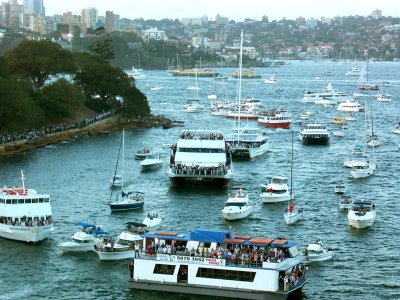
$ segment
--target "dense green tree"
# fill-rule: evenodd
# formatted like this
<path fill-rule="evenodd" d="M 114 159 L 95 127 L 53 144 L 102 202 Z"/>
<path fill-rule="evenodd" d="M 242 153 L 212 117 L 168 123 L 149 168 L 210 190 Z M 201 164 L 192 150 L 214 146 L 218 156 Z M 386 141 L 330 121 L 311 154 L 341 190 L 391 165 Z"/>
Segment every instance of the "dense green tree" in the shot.
<path fill-rule="evenodd" d="M 38 89 L 42 88 L 51 75 L 55 75 L 63 73 L 70 73 L 74 71 L 74 67 L 73 58 L 70 52 L 63 49 L 57 44 L 47 40 L 42 40 L 38 41 L 23 41 L 15 48 L 9 50 L 4 55 L 6 60 L 9 73 L 15 75 L 19 76 L 31 82 L 34 88 Z"/>
<path fill-rule="evenodd" d="M 20 84 L 14 80 L 0 77 L 0 128 L 6 129 L 10 132 L 14 132 L 29 128 L 37 128 L 45 124 L 45 119 L 42 111 Z"/>
<path fill-rule="evenodd" d="M 75 109 L 84 105 L 85 100 L 85 96 L 79 88 L 65 79 L 62 78 L 44 87 L 34 95 L 35 100 L 42 109 L 45 115 L 47 121 L 53 122 L 55 121 L 59 121 L 63 119 L 71 117 Z"/>

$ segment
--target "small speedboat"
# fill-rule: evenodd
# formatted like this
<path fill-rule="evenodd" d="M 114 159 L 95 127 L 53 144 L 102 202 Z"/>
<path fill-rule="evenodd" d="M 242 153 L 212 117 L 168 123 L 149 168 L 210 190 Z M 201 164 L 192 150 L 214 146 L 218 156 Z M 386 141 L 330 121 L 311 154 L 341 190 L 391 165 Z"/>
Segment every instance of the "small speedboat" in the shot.
<path fill-rule="evenodd" d="M 341 210 L 350 209 L 351 209 L 352 205 L 352 201 L 350 197 L 348 196 L 342 196 L 342 198 L 340 202 L 339 203 L 339 207 Z"/>
<path fill-rule="evenodd" d="M 58 245 L 64 252 L 82 252 L 93 251 L 94 247 L 100 236 L 107 234 L 109 234 L 101 229 L 102 226 L 95 225 L 83 222 L 75 224 L 83 228 L 79 231 L 75 232 L 73 236 L 71 241 L 64 242 Z"/>
<path fill-rule="evenodd" d="M 320 240 L 316 240 L 315 242 L 309 244 L 305 252 L 304 253 L 307 263 L 324 261 L 328 260 L 333 259 L 334 255 L 334 253 L 326 250 L 327 249 L 324 249 Z"/>
<path fill-rule="evenodd" d="M 361 199 L 361 200 L 354 202 L 351 208 L 348 212 L 348 221 L 350 226 L 360 229 L 370 227 L 373 225 L 376 217 L 375 205 L 372 201 L 368 201 Z"/>
<path fill-rule="evenodd" d="M 334 188 L 335 193 L 338 194 L 344 194 L 346 190 L 345 184 L 342 182 L 340 182 L 336 184 Z"/>
<path fill-rule="evenodd" d="M 160 159 L 160 155 L 156 154 L 149 154 L 151 155 L 147 155 L 145 159 L 140 162 L 140 164 L 142 168 L 142 170 L 148 170 L 155 169 L 161 167 L 162 163 L 162 160 Z"/>
<path fill-rule="evenodd" d="M 145 228 L 155 228 L 160 225 L 161 221 L 162 223 L 162 218 L 159 216 L 157 212 L 149 212 L 146 217 L 143 221 L 142 223 L 147 227 Z"/>
<path fill-rule="evenodd" d="M 98 255 L 101 260 L 116 260 L 131 259 L 135 257 L 135 246 L 138 245 L 137 248 L 142 249 L 142 242 L 143 238 L 139 233 L 130 231 L 125 229 L 119 236 L 117 240 L 115 240 L 112 238 L 108 238 L 100 239 L 95 245 L 94 250 Z M 140 256 L 138 250 L 136 254 Z"/>
<path fill-rule="evenodd" d="M 152 154 L 150 150 L 146 147 L 145 147 L 141 149 L 138 149 L 135 153 L 135 158 L 139 160 L 141 160 L 145 159 L 148 155 Z"/>

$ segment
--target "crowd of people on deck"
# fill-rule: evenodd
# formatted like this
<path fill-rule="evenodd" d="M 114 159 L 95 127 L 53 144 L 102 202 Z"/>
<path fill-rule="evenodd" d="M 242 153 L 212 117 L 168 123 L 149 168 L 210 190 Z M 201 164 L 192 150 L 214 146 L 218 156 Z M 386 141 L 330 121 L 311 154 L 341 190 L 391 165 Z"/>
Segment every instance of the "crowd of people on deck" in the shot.
<path fill-rule="evenodd" d="M 25 217 L 18 218 L 6 217 L 0 216 L 0 222 L 1 224 L 5 224 L 11 226 L 21 226 L 32 227 L 45 226 L 53 223 L 52 216 L 40 217 L 29 218 Z"/>
<path fill-rule="evenodd" d="M 185 131 L 180 134 L 180 138 L 183 139 L 193 139 L 212 140 L 222 140 L 223 138 L 223 137 L 222 133 L 218 132 L 212 133 L 205 133 L 197 132 Z"/>
<path fill-rule="evenodd" d="M 206 166 L 192 165 L 188 166 L 184 164 L 178 164 L 176 165 L 171 165 L 172 172 L 175 174 L 199 175 L 226 175 L 229 168 L 221 164 L 218 166 Z"/>
<path fill-rule="evenodd" d="M 304 265 L 297 265 L 297 266 L 293 268 L 293 270 L 289 272 L 284 275 L 280 275 L 279 280 L 279 285 L 281 290 L 286 291 L 284 292 L 289 291 L 295 287 L 300 285 L 306 280 L 307 276 L 307 272 L 308 268 Z"/>
<path fill-rule="evenodd" d="M 91 124 L 109 117 L 115 114 L 115 110 L 111 110 L 104 112 L 100 113 L 92 117 L 85 118 L 83 121 L 69 124 L 63 123 L 47 127 L 43 127 L 39 129 L 27 129 L 22 132 L 16 133 L 12 133 L 8 132 L 5 128 L 0 130 L 0 144 L 15 142 L 21 140 L 30 140 L 50 134 L 64 131 L 72 129 L 84 127 Z"/>

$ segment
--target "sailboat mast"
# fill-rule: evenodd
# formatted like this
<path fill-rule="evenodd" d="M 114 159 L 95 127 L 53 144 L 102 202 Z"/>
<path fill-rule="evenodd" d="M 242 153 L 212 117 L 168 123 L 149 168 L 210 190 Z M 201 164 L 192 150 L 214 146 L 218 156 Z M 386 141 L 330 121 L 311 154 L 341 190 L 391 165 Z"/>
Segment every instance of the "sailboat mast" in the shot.
<path fill-rule="evenodd" d="M 293 146 L 294 148 L 293 139 L 293 130 L 292 128 L 291 137 L 291 162 L 290 179 L 290 200 L 292 200 L 293 196 L 292 192 L 293 180 L 293 163 L 294 155 Z"/>
<path fill-rule="evenodd" d="M 238 93 L 238 105 L 239 103 L 238 112 L 238 141 L 239 139 L 240 132 L 239 134 L 240 128 L 240 121 L 241 103 L 241 89 L 242 71 L 242 67 L 243 49 L 243 29 L 241 32 L 240 46 L 240 50 L 239 69 L 239 74 Z"/>
<path fill-rule="evenodd" d="M 124 131 L 123 129 L 122 140 L 122 163 L 121 180 L 121 185 L 123 191 L 124 181 L 124 153 Z"/>

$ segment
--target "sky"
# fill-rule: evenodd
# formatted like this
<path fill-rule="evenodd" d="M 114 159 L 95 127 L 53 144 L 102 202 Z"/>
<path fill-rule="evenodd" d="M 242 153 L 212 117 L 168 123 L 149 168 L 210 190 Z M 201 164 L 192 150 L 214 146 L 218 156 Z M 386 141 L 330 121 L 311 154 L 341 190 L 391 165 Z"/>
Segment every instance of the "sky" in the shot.
<path fill-rule="evenodd" d="M 115 0 L 44 0 L 44 5 L 46 9 L 46 15 L 60 14 L 71 10 L 73 14 L 80 15 L 82 8 L 91 7 L 95 7 L 98 11 L 98 16 L 104 16 L 106 11 L 112 11 L 117 14 L 122 18 L 134 19 L 138 18 L 159 20 L 164 18 L 172 19 L 193 18 L 207 16 L 210 20 L 214 20 L 217 14 L 235 21 L 242 21 L 246 18 L 250 18 L 260 20 L 264 15 L 268 16 L 269 20 L 294 19 L 300 16 L 307 18 L 312 18 L 319 19 L 322 17 L 348 16 L 353 15 L 368 16 L 373 10 L 378 9 L 382 10 L 382 16 L 400 17 L 400 5 L 396 5 L 397 0 L 280 0 L 249 0 L 243 1 L 223 0 Z"/>

